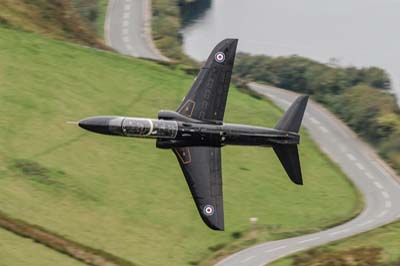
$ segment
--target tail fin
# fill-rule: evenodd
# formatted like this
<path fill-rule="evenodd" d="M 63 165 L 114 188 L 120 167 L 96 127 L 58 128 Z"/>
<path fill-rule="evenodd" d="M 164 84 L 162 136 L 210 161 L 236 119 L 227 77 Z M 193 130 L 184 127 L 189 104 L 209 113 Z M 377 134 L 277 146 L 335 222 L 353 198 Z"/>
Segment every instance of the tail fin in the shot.
<path fill-rule="evenodd" d="M 303 183 L 301 170 L 297 145 L 283 145 L 279 144 L 281 145 L 274 145 L 273 148 L 276 154 L 292 182 L 298 185 L 302 185 Z"/>
<path fill-rule="evenodd" d="M 286 145 L 282 144 L 278 144 L 273 146 L 273 148 L 290 179 L 296 184 L 301 185 L 303 184 L 302 176 L 297 145 L 290 144 Z M 303 117 L 308 100 L 308 96 L 299 96 L 289 108 L 281 119 L 278 123 L 275 128 L 281 130 L 285 131 L 298 133 L 300 128 Z"/>
<path fill-rule="evenodd" d="M 308 97 L 306 94 L 305 96 L 301 96 L 296 99 L 283 116 L 275 127 L 275 128 L 280 130 L 294 132 L 298 133 L 302 120 L 304 113 L 308 101 Z"/>

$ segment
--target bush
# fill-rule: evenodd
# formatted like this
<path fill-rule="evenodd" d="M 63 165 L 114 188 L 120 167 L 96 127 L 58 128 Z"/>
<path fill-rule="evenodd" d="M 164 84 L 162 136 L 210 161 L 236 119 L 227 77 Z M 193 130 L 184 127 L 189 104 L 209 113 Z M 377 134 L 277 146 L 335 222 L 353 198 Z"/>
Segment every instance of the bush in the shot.
<path fill-rule="evenodd" d="M 375 247 L 364 247 L 360 248 L 356 248 L 344 251 L 328 251 L 312 250 L 300 255 L 295 256 L 293 262 L 292 266 L 335 266 L 333 265 L 342 266 L 377 266 L 381 265 L 380 260 L 382 256 L 382 249 Z"/>
<path fill-rule="evenodd" d="M 370 86 L 385 90 L 390 89 L 390 80 L 388 74 L 383 70 L 375 67 L 358 69 L 353 67 L 342 68 L 325 65 L 309 59 L 294 55 L 286 57 L 252 56 L 246 53 L 238 53 L 235 65 L 235 74 L 242 78 L 256 81 L 260 81 L 280 87 L 300 92 L 317 95 L 322 94 L 339 94 L 345 89 L 358 84 L 366 84 Z"/>

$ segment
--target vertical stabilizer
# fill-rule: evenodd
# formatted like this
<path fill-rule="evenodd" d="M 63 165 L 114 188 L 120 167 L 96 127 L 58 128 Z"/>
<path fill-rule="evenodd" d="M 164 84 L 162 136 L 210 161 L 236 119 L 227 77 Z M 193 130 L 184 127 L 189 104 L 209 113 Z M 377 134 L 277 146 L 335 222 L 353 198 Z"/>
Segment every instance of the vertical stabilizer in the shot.
<path fill-rule="evenodd" d="M 296 99 L 283 116 L 275 127 L 275 128 L 280 130 L 298 133 L 300 128 L 300 127 L 303 117 L 308 100 L 308 96 L 306 94 L 305 96 L 301 96 Z"/>
<path fill-rule="evenodd" d="M 301 185 L 303 184 L 302 176 L 297 145 L 289 144 L 286 145 L 282 144 L 278 144 L 273 146 L 273 148 L 290 179 L 296 184 Z M 300 128 L 301 124 L 308 100 L 308 96 L 299 96 L 293 103 L 285 113 L 275 127 L 276 129 L 284 131 L 298 133 Z"/>

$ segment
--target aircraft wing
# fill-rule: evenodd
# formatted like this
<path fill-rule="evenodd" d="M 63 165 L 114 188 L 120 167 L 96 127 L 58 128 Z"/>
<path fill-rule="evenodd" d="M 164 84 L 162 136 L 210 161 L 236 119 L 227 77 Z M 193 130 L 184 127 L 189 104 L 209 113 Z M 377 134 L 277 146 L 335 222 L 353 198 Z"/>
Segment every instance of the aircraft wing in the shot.
<path fill-rule="evenodd" d="M 236 39 L 225 39 L 214 48 L 198 75 L 190 90 L 181 103 L 177 110 L 177 112 L 188 117 L 200 120 L 221 123 L 223 120 L 225 109 L 227 96 L 229 88 L 238 40 Z"/>
<path fill-rule="evenodd" d="M 224 220 L 223 205 L 222 184 L 221 161 L 221 149 L 217 147 L 185 147 L 181 148 L 174 148 L 173 150 L 179 162 L 194 200 L 200 215 L 203 220 L 211 229 L 218 230 L 224 230 Z"/>

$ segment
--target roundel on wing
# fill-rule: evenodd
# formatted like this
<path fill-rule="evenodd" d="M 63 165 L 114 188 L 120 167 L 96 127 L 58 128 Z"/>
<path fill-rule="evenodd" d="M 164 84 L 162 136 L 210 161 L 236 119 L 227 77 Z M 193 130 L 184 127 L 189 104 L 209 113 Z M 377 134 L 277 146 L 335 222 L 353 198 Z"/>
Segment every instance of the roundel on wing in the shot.
<path fill-rule="evenodd" d="M 206 205 L 205 207 L 204 205 L 203 211 L 204 215 L 209 216 L 213 215 L 214 213 L 214 207 L 211 205 Z"/>
<path fill-rule="evenodd" d="M 225 54 L 222 52 L 217 52 L 214 57 L 216 62 L 221 63 L 223 63 L 225 60 Z"/>

